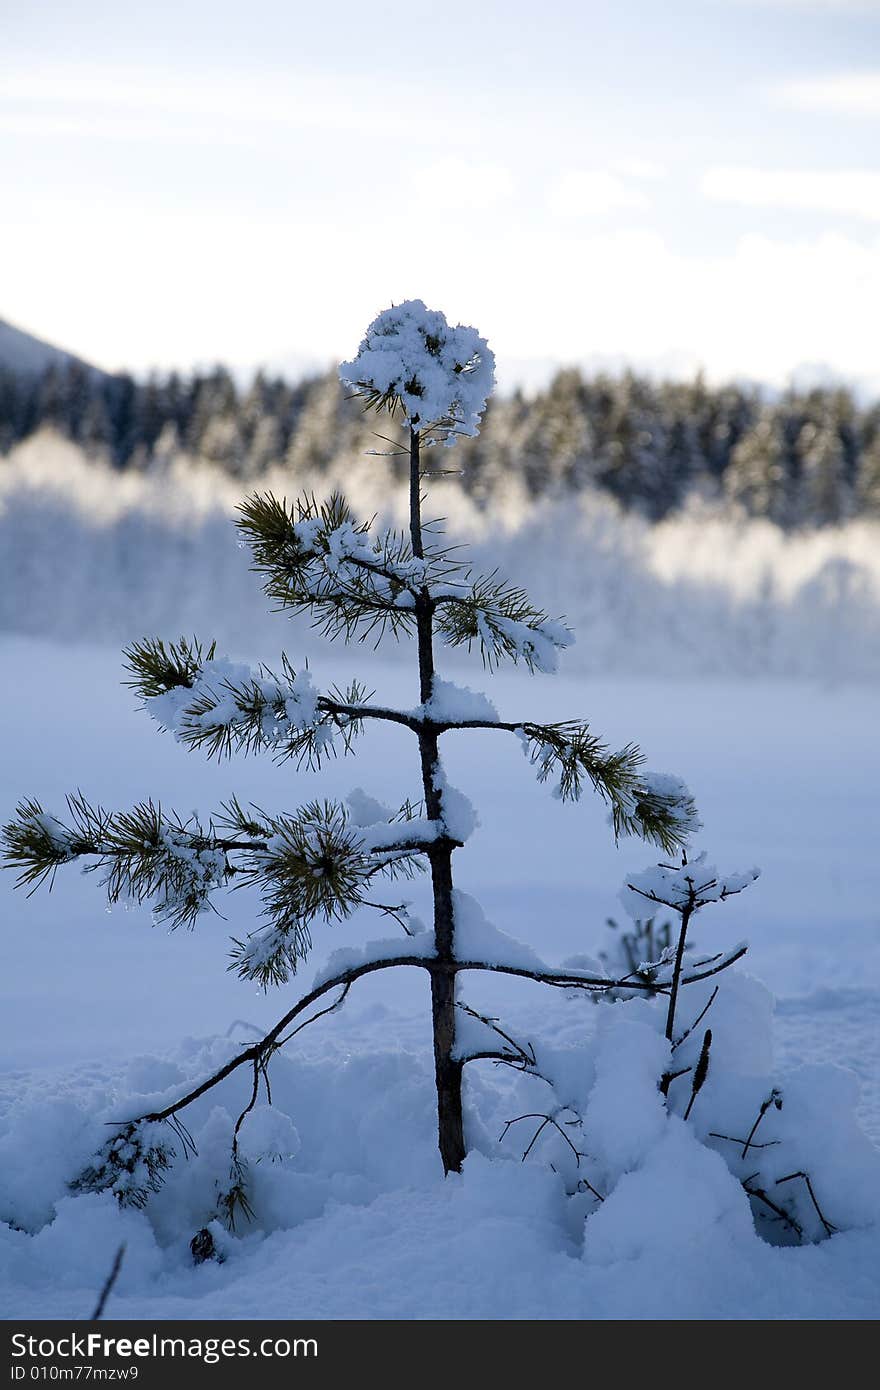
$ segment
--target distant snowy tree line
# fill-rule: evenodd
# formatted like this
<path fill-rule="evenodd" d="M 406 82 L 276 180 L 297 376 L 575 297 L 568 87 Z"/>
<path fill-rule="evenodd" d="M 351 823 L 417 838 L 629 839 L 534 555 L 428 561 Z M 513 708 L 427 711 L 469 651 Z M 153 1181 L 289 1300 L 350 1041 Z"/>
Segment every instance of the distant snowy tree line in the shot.
<path fill-rule="evenodd" d="M 565 369 L 533 398 L 517 392 L 488 406 L 493 426 L 477 439 L 463 440 L 456 468 L 462 468 L 462 487 L 480 504 L 487 504 L 514 474 L 534 498 L 597 489 L 653 522 L 675 511 L 692 495 L 726 503 L 790 529 L 838 524 L 856 516 L 880 517 L 880 403 L 862 408 L 847 389 L 831 387 L 791 390 L 771 402 L 758 389 L 735 385 L 711 387 L 702 380 L 657 383 L 634 375 L 585 377 L 578 369 Z M 260 373 L 244 387 L 222 366 L 186 377 L 174 373 L 140 382 L 125 374 L 109 376 L 73 362 L 64 367 L 52 366 L 37 378 L 0 367 L 0 453 L 47 424 L 80 445 L 89 455 L 125 468 L 144 469 L 182 453 L 213 464 L 232 475 L 250 479 L 279 464 L 296 476 L 328 470 L 336 460 L 394 446 L 374 438 L 375 424 L 358 401 L 340 399 L 335 372 L 292 383 Z"/>

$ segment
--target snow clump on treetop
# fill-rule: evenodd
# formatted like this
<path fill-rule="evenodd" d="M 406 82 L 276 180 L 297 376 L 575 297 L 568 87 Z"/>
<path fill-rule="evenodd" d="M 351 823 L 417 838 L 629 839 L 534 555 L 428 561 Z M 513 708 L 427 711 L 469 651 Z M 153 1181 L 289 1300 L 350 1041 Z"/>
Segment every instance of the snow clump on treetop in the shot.
<path fill-rule="evenodd" d="M 486 341 L 473 327 L 449 324 L 442 312 L 429 310 L 421 300 L 409 300 L 381 312 L 370 325 L 354 359 L 339 366 L 340 379 L 370 399 L 371 404 L 383 403 L 393 409 L 398 400 L 412 428 L 440 427 L 445 431 L 443 442 L 452 447 L 458 433 L 476 437 L 487 400 L 494 386 L 495 358 Z"/>

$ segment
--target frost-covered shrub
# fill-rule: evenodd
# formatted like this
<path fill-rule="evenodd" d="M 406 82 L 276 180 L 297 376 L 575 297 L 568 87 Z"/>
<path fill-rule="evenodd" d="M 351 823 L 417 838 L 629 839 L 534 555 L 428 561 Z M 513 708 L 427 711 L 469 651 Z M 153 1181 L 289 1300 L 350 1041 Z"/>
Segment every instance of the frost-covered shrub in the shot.
<path fill-rule="evenodd" d="M 631 960 L 629 979 L 649 983 L 653 989 L 627 989 L 624 973 L 617 988 L 592 996 L 598 1004 L 596 1027 L 573 1059 L 535 1041 L 522 1044 L 522 1074 L 533 1082 L 512 1098 L 525 1112 L 505 1124 L 501 1138 L 508 1144 L 523 1133 L 522 1156 L 551 1162 L 585 1212 L 585 1256 L 598 1260 L 634 1258 L 651 1245 L 672 1247 L 693 1238 L 708 1221 L 740 1227 L 750 1204 L 755 1231 L 774 1245 L 821 1240 L 845 1226 L 868 1225 L 880 1216 L 880 1157 L 855 1121 L 856 1079 L 834 1067 L 803 1067 L 780 1084 L 773 1065 L 772 997 L 761 983 L 735 969 L 716 976 L 719 953 L 704 954 L 688 935 L 698 913 L 740 892 L 758 877 L 757 871 L 722 875 L 699 853 L 689 862 L 656 865 L 628 880 L 619 896 L 636 924 L 625 949 L 650 941 L 662 946 L 655 956 Z M 668 924 L 659 943 L 642 916 L 645 901 L 678 915 L 678 925 Z"/>

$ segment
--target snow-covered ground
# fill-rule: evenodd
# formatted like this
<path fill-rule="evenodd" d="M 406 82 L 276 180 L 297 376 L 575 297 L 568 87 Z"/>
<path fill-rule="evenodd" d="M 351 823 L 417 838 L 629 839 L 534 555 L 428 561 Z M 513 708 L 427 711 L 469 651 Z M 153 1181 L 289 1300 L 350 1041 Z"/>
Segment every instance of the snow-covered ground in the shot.
<path fill-rule="evenodd" d="M 103 1124 L 201 1077 L 284 1011 L 335 949 L 390 932 L 368 916 L 315 932 L 314 954 L 295 983 L 267 997 L 225 970 L 229 936 L 248 929 L 253 905 L 242 892 L 226 900 L 227 921 L 208 915 L 191 934 L 152 928 L 147 909 L 107 911 L 94 881 L 62 869 L 53 893 L 24 898 L 3 875 L 4 967 L 0 984 L 0 1167 L 4 1217 L 23 1230 L 0 1224 L 0 1312 L 7 1317 L 86 1317 L 122 1238 L 128 1251 L 109 1315 L 119 1318 L 865 1318 L 877 1315 L 880 1243 L 869 1219 L 880 1157 L 848 1124 L 849 1073 L 862 1083 L 857 1113 L 866 1133 L 880 1143 L 880 936 L 876 860 L 880 767 L 874 690 L 782 681 L 544 678 L 508 671 L 488 679 L 476 664 L 449 670 L 459 682 L 490 690 L 502 718 L 586 716 L 610 743 L 641 742 L 652 768 L 681 774 L 698 798 L 709 857 L 730 868 L 761 866 L 758 884 L 700 919 L 701 944 L 713 950 L 749 939 L 746 968 L 775 994 L 775 1075 L 798 1096 L 819 1062 L 846 1069 L 812 1088 L 828 1100 L 816 1122 L 828 1147 L 842 1146 L 839 1189 L 822 1192 L 829 1219 L 846 1229 L 821 1243 L 780 1248 L 753 1237 L 747 1201 L 716 1154 L 690 1143 L 677 1119 L 651 1147 L 639 1119 L 619 1201 L 591 1214 L 583 1195 L 567 1198 L 540 1145 L 520 1163 L 529 1135 L 497 1137 L 523 1100 L 508 1070 L 475 1065 L 467 1094 L 472 1152 L 462 1176 L 442 1181 L 435 1149 L 426 988 L 414 971 L 398 971 L 359 981 L 342 1011 L 312 1026 L 274 1064 L 273 1110 L 261 1118 L 265 1142 L 287 1157 L 255 1166 L 259 1221 L 229 1245 L 227 1262 L 192 1268 L 187 1242 L 208 1216 L 199 1204 L 228 1151 L 229 1120 L 246 1100 L 246 1077 L 199 1103 L 194 1119 L 200 1154 L 175 1166 L 175 1178 L 144 1212 L 119 1212 L 109 1194 L 65 1196 L 65 1185 L 104 1139 Z M 319 792 L 340 796 L 358 786 L 392 804 L 417 791 L 415 750 L 406 731 L 369 730 L 355 759 L 337 761 L 318 777 L 256 759 L 215 766 L 184 750 L 134 709 L 115 650 L 2 637 L 2 817 L 26 794 L 57 808 L 71 789 L 117 808 L 149 795 L 178 810 L 209 810 L 232 791 L 269 809 L 292 808 Z M 561 806 L 537 783 L 514 738 L 498 733 L 460 734 L 445 739 L 447 776 L 476 804 L 483 824 L 457 861 L 457 881 L 496 925 L 552 962 L 600 948 L 625 874 L 653 862 L 652 850 L 628 841 L 615 848 L 600 805 Z M 580 1046 L 598 1075 L 627 1047 L 606 1038 L 614 1010 L 520 981 L 469 982 L 468 1001 L 577 1066 Z M 334 649 L 312 663 L 318 685 L 359 674 L 388 701 L 417 702 L 410 673 L 359 650 Z M 424 884 L 405 889 L 427 916 Z"/>

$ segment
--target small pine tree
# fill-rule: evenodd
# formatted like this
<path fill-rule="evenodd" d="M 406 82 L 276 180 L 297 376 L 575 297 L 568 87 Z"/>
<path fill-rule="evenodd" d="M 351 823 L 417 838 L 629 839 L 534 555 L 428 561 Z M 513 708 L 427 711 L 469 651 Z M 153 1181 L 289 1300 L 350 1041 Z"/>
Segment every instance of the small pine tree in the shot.
<path fill-rule="evenodd" d="M 18 870 L 20 886 L 51 884 L 60 866 L 82 859 L 96 871 L 110 901 L 151 902 L 159 920 L 193 927 L 220 888 L 251 884 L 262 900 L 263 924 L 234 946 L 234 964 L 242 977 L 267 987 L 287 981 L 309 952 L 312 928 L 367 906 L 396 919 L 407 933 L 398 951 L 385 944 L 335 975 L 322 977 L 265 1037 L 166 1110 L 142 1117 L 113 1135 L 80 1182 L 146 1198 L 169 1161 L 169 1148 L 156 1135 L 159 1121 L 177 1124 L 180 1110 L 240 1065 L 253 1065 L 255 1096 L 273 1052 L 285 1041 L 295 1020 L 334 990 L 339 1005 L 356 979 L 370 972 L 406 965 L 424 969 L 430 978 L 439 1146 L 445 1172 L 459 1170 L 465 1155 L 461 1074 L 470 1056 L 456 1046 L 459 981 L 464 972 L 491 970 L 587 991 L 607 992 L 615 983 L 597 969 L 547 970 L 472 942 L 452 866 L 475 824 L 471 805 L 445 779 L 440 739 L 470 729 L 506 732 L 520 741 L 542 782 L 552 780 L 562 801 L 576 801 L 588 787 L 607 803 L 615 835 L 637 835 L 670 853 L 681 849 L 697 822 L 692 798 L 678 778 L 645 772 L 635 744 L 612 752 L 585 722 L 501 721 L 489 701 L 438 676 L 435 645 L 476 649 L 490 670 L 506 660 L 551 673 L 572 634 L 496 573 L 479 575 L 422 515 L 426 453 L 477 433 L 494 377 L 494 357 L 480 334 L 412 301 L 379 314 L 341 376 L 368 409 L 402 422 L 409 470 L 409 526 L 405 531 L 383 530 L 355 518 L 344 498 L 286 500 L 258 493 L 242 503 L 237 524 L 269 599 L 282 611 L 307 614 L 327 639 L 415 637 L 421 703 L 413 710 L 382 707 L 357 682 L 321 694 L 307 671 L 282 656 L 278 669 L 246 667 L 219 655 L 213 643 L 149 638 L 126 650 L 129 681 L 149 715 L 187 747 L 217 758 L 261 751 L 315 770 L 335 751 L 352 752 L 359 735 L 374 721 L 390 722 L 412 733 L 419 753 L 420 802 L 407 801 L 393 814 L 362 794 L 347 805 L 315 800 L 290 813 L 271 815 L 232 797 L 206 821 L 174 815 L 151 801 L 113 813 L 72 795 L 64 820 L 47 813 L 36 799 L 23 802 L 3 832 L 7 865 Z M 374 900 L 375 881 L 409 876 L 423 867 L 431 874 L 434 931 L 414 936 L 404 906 Z M 237 1138 L 243 1115 L 236 1127 L 229 1204 L 246 1207 Z M 655 982 L 633 977 L 626 988 L 653 991 Z M 503 1032 L 499 1042 L 498 1061 L 511 1060 Z"/>

